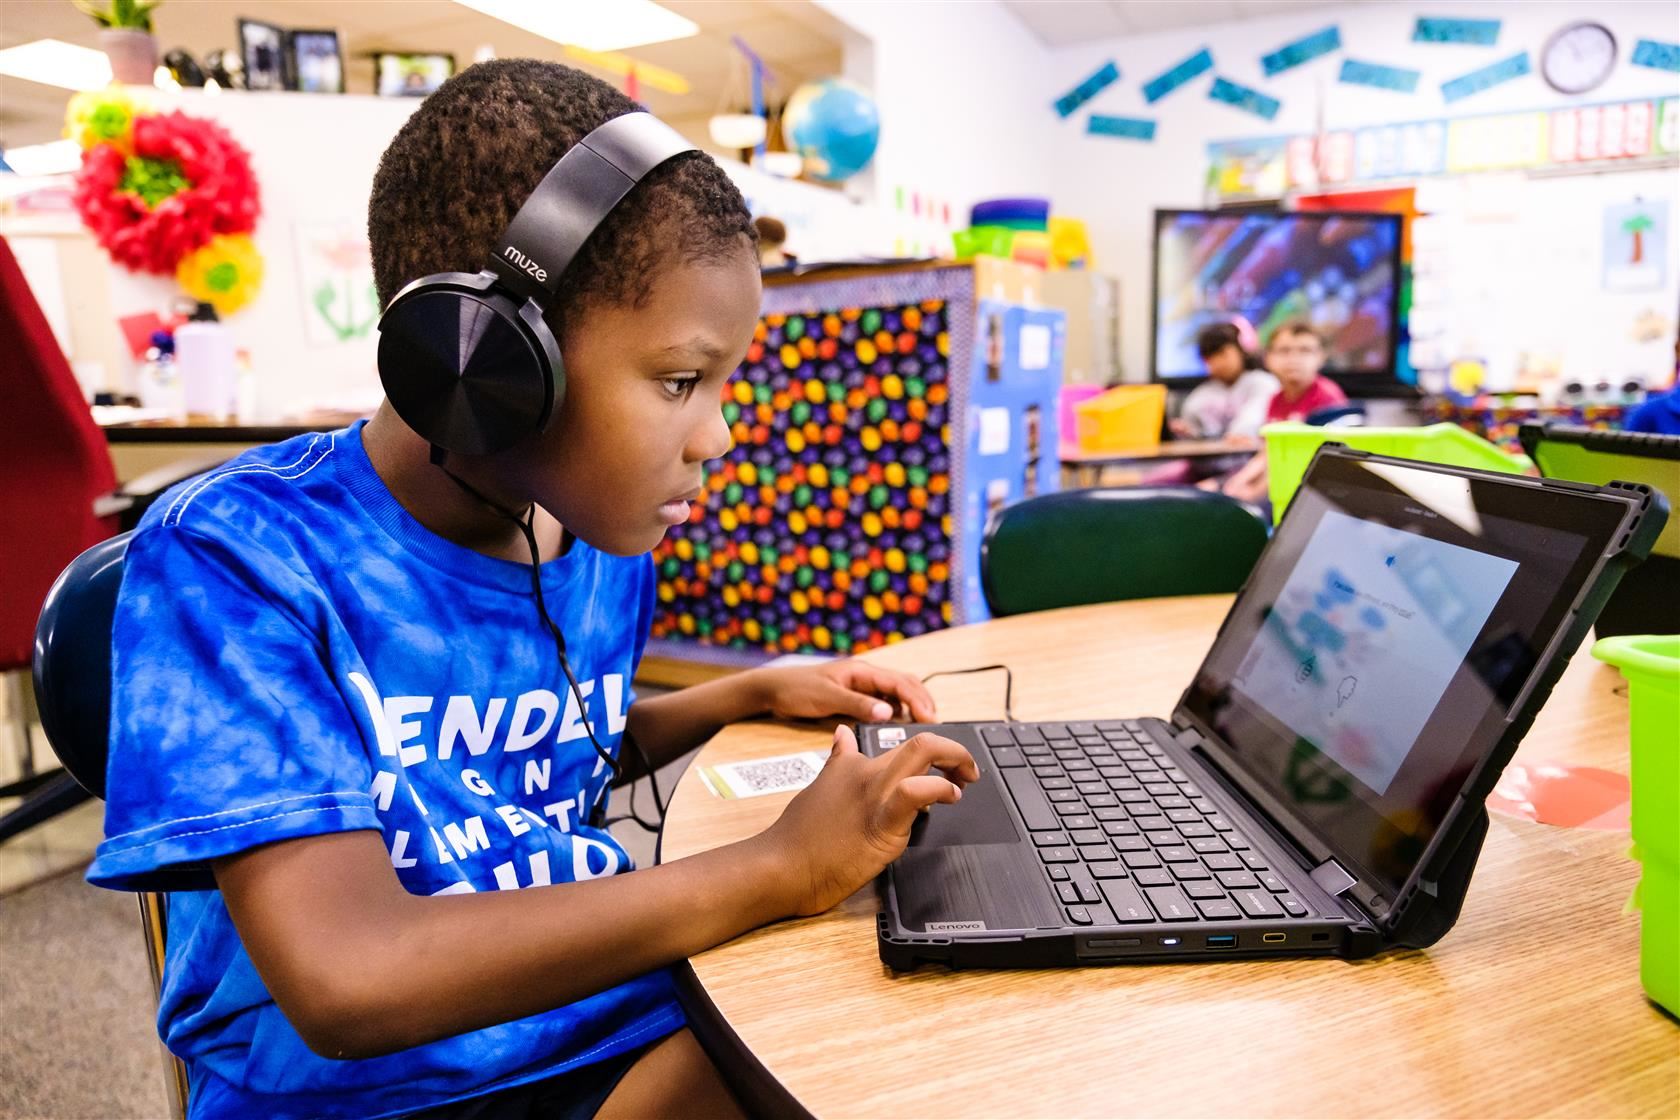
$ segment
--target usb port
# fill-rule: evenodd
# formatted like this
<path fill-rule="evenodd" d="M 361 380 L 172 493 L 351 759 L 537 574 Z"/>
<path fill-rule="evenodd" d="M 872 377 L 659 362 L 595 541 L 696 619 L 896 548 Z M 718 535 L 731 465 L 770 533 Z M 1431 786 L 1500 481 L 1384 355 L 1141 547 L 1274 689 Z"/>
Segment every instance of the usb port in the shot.
<path fill-rule="evenodd" d="M 1267 932 L 1262 934 L 1262 942 L 1269 944 L 1283 943 L 1286 939 L 1286 935 L 1281 932 Z"/>
<path fill-rule="evenodd" d="M 1231 949 L 1236 947 L 1237 937 L 1233 934 L 1224 934 L 1222 935 L 1209 935 L 1206 939 L 1206 947 L 1212 949 Z"/>

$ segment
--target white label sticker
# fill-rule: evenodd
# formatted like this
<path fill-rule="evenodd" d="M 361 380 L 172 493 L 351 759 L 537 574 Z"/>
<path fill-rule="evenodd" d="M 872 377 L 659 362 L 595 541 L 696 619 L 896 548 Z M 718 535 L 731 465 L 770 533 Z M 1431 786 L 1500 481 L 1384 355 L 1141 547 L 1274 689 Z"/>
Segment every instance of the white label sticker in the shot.
<path fill-rule="evenodd" d="M 1033 371 L 1046 369 L 1050 365 L 1052 336 L 1050 326 L 1042 324 L 1027 323 L 1022 325 L 1019 334 L 1019 368 L 1024 371 Z"/>
<path fill-rule="evenodd" d="M 995 455 L 1007 453 L 1010 445 L 1011 417 L 1009 409 L 1001 407 L 980 409 L 979 438 L 978 454 L 983 455 Z"/>

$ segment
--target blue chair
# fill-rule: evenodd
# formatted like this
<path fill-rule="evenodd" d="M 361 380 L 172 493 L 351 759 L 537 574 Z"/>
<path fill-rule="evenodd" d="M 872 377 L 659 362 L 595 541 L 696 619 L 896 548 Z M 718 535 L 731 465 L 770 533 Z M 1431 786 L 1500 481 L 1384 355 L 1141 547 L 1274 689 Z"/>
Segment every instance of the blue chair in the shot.
<path fill-rule="evenodd" d="M 125 532 L 86 549 L 64 570 L 50 588 L 37 625 L 32 662 L 34 689 L 40 717 L 48 742 L 83 796 L 104 797 L 111 700 L 111 652 L 112 626 L 130 533 Z M 155 993 L 160 989 L 167 932 L 166 895 L 142 892 L 138 897 Z M 172 1111 L 177 1118 L 185 1114 L 187 1091 L 185 1066 L 166 1050 L 166 1078 L 172 1090 Z"/>
<path fill-rule="evenodd" d="M 1235 592 L 1246 579 L 1269 538 L 1268 524 L 1250 508 L 1228 496 L 1191 487 L 1125 487 L 1066 491 L 1028 499 L 996 512 L 987 526 L 981 549 L 981 587 L 993 616 L 1132 599 Z"/>
<path fill-rule="evenodd" d="M 1305 423 L 1312 426 L 1335 427 L 1363 426 L 1366 418 L 1366 410 L 1363 404 L 1351 402 L 1329 406 L 1315 410 L 1304 418 Z"/>

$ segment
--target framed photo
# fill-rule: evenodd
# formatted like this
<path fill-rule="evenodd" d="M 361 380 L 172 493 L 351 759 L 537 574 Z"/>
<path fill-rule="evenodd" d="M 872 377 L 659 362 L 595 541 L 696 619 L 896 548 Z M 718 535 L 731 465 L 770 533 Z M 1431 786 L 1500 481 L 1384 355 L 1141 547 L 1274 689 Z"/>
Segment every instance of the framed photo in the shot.
<path fill-rule="evenodd" d="M 345 93 L 344 67 L 338 34 L 335 30 L 293 30 L 288 33 L 292 81 L 287 85 L 302 92 L 321 93 Z"/>
<path fill-rule="evenodd" d="M 445 53 L 411 53 L 379 52 L 374 55 L 376 68 L 376 92 L 382 96 L 408 96 L 425 97 L 455 73 L 454 55 Z"/>
<path fill-rule="evenodd" d="M 279 27 L 257 21 L 240 18 L 237 25 L 247 90 L 281 90 L 286 88 L 285 73 L 287 66 L 285 32 Z"/>

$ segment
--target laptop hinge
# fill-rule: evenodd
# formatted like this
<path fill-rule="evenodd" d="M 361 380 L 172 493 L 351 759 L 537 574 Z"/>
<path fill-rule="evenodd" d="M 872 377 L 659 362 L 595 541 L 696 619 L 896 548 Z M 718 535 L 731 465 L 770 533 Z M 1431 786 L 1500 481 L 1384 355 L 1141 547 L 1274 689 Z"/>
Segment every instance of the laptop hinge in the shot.
<path fill-rule="evenodd" d="M 1339 897 L 1357 883 L 1357 879 L 1340 866 L 1334 859 L 1327 859 L 1311 871 L 1310 877 L 1318 887 L 1333 897 Z"/>

